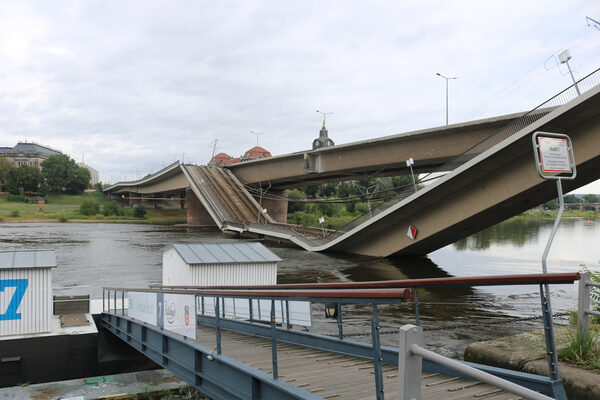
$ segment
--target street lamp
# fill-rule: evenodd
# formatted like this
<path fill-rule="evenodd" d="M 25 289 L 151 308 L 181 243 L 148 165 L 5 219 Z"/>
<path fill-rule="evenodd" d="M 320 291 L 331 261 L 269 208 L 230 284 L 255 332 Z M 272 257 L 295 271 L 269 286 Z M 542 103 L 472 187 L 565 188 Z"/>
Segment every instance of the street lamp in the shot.
<path fill-rule="evenodd" d="M 259 142 L 258 139 L 259 135 L 264 134 L 264 132 L 260 132 L 250 131 L 250 133 L 255 134 L 257 139 L 257 143 L 256 146 L 258 147 Z"/>
<path fill-rule="evenodd" d="M 446 81 L 446 125 L 448 125 L 448 81 L 457 79 L 457 77 L 447 77 L 439 73 L 436 73 L 436 75 L 441 77 L 445 79 Z"/>
<path fill-rule="evenodd" d="M 325 126 L 326 120 L 326 115 L 333 114 L 333 112 L 322 112 L 318 110 L 316 110 L 316 112 L 322 114 L 323 116 L 323 126 Z"/>
<path fill-rule="evenodd" d="M 568 68 L 569 72 L 574 83 L 575 88 L 578 96 L 581 95 L 581 94 L 576 81 L 573 75 L 572 71 L 568 62 L 571 58 L 571 56 L 569 50 L 567 49 L 559 55 L 559 59 L 560 63 L 566 64 Z"/>

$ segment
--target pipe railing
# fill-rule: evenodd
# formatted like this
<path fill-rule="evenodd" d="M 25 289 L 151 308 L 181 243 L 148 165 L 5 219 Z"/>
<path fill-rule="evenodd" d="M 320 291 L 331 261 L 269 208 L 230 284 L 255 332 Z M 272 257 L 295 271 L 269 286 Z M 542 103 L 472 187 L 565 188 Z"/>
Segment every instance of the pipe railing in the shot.
<path fill-rule="evenodd" d="M 104 311 L 125 315 L 125 292 L 141 292 L 195 295 L 196 323 L 214 327 L 217 345 L 216 354 L 221 354 L 221 329 L 263 337 L 271 340 L 273 351 L 273 376 L 277 379 L 277 342 L 290 343 L 373 361 L 377 393 L 383 393 L 382 363 L 395 364 L 399 360 L 390 349 L 381 347 L 379 335 L 379 325 L 378 304 L 398 304 L 405 300 L 412 300 L 415 310 L 415 321 L 419 325 L 419 310 L 417 289 L 423 288 L 529 285 L 539 285 L 541 289 L 547 284 L 571 284 L 582 277 L 579 273 L 559 273 L 555 274 L 535 274 L 434 278 L 407 280 L 337 283 L 265 285 L 240 287 L 223 285 L 210 287 L 190 286 L 154 286 L 148 289 L 106 287 L 103 292 Z M 289 305 L 292 301 L 325 303 L 332 311 L 333 318 L 337 319 L 338 331 L 337 337 L 304 332 L 291 326 L 290 322 Z M 342 316 L 342 305 L 347 303 L 372 305 L 371 336 L 371 345 L 350 340 L 344 332 L 344 320 Z M 243 318 L 228 315 L 226 301 L 247 300 L 245 307 L 248 311 Z M 564 392 L 560 379 L 551 379 L 546 383 L 549 393 L 559 385 L 558 398 L 563 398 L 559 393 Z M 264 311 L 262 318 L 255 317 L 256 307 L 260 307 L 260 301 L 270 301 L 270 311 Z M 542 300 L 542 310 L 545 331 L 552 323 L 552 317 L 544 309 Z M 208 307 L 214 307 L 214 311 L 206 312 L 205 298 L 213 298 Z M 548 354 L 555 354 L 556 348 L 547 348 Z"/>
<path fill-rule="evenodd" d="M 585 342 L 589 334 L 590 315 L 600 316 L 600 312 L 592 309 L 590 300 L 592 288 L 600 288 L 600 283 L 596 283 L 591 280 L 591 275 L 590 271 L 580 272 L 581 278 L 579 282 L 578 299 L 578 318 L 577 322 L 578 332 L 584 342 Z"/>
<path fill-rule="evenodd" d="M 452 359 L 437 354 L 422 347 L 422 329 L 413 325 L 404 325 L 400 330 L 399 361 L 399 370 L 398 374 L 399 378 L 399 400 L 421 399 L 421 381 L 422 359 L 426 359 L 437 364 L 453 370 L 474 379 L 491 385 L 522 397 L 526 399 L 537 400 L 548 400 L 552 398 L 522 386 L 477 369 Z"/>
<path fill-rule="evenodd" d="M 338 353 L 373 360 L 374 376 L 378 399 L 383 398 L 383 360 L 379 332 L 379 316 L 378 305 L 387 304 L 397 304 L 412 297 L 411 289 L 404 288 L 334 289 L 305 289 L 265 290 L 201 289 L 197 290 L 181 289 L 147 289 L 104 287 L 103 292 L 103 311 L 129 317 L 125 309 L 125 293 L 139 292 L 144 293 L 179 294 L 195 296 L 196 311 L 195 316 L 195 324 L 209 325 L 215 328 L 216 349 L 210 357 L 217 357 L 222 354 L 221 332 L 223 328 L 264 337 L 271 340 L 272 354 L 272 377 L 278 380 L 277 342 L 303 344 L 307 347 L 332 350 Z M 318 335 L 292 331 L 290 308 L 291 301 L 302 302 L 333 304 L 336 312 L 333 317 L 337 319 L 339 330 L 339 340 Z M 357 350 L 351 346 L 334 345 L 336 341 L 343 341 L 341 303 L 368 304 L 372 305 L 371 338 L 372 346 L 368 347 L 364 345 Z M 241 324 L 238 317 L 228 318 L 225 306 L 225 299 L 248 299 L 248 315 L 247 322 Z M 257 301 L 270 301 L 269 320 L 254 317 L 253 306 Z M 213 298 L 214 313 L 206 313 L 205 298 Z M 278 301 L 282 301 L 280 319 L 276 312 Z"/>

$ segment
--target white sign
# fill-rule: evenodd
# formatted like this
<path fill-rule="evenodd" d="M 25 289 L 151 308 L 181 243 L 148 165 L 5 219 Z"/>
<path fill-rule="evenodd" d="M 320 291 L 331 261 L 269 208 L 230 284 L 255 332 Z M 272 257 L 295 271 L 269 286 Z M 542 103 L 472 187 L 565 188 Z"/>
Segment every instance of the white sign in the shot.
<path fill-rule="evenodd" d="M 163 327 L 168 330 L 185 336 L 194 339 L 196 338 L 196 317 L 195 296 L 193 295 L 177 294 L 171 294 L 165 293 L 163 296 L 163 307 L 164 312 L 163 317 Z"/>
<path fill-rule="evenodd" d="M 325 220 L 324 217 L 320 217 L 322 218 L 319 218 L 319 223 L 322 224 L 326 221 Z"/>
<path fill-rule="evenodd" d="M 156 293 L 142 292 L 129 292 L 128 297 L 128 316 L 153 325 L 157 325 L 157 297 Z"/>
<path fill-rule="evenodd" d="M 546 137 L 538 136 L 538 141 L 540 153 L 541 168 L 543 172 L 566 173 L 572 173 L 571 161 L 568 146 L 567 139 Z"/>

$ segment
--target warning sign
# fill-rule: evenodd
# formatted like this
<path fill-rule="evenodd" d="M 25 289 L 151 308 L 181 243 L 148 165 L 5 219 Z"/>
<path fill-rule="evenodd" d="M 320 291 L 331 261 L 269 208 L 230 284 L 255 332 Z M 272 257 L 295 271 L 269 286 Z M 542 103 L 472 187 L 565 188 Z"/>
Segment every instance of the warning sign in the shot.
<path fill-rule="evenodd" d="M 566 173 L 572 173 L 571 161 L 568 147 L 568 143 L 566 139 L 545 137 L 539 136 L 538 140 L 540 155 L 541 168 L 543 172 Z"/>
<path fill-rule="evenodd" d="M 408 237 L 414 240 L 416 236 L 417 232 L 417 230 L 414 226 L 410 225 L 409 225 L 408 229 L 407 234 Z"/>

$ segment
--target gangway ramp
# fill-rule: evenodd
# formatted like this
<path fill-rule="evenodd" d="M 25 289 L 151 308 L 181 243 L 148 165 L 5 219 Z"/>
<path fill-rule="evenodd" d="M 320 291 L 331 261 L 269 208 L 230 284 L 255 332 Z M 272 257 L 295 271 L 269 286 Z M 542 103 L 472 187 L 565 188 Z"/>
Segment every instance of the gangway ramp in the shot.
<path fill-rule="evenodd" d="M 104 288 L 103 326 L 149 358 L 214 399 L 399 399 L 406 367 L 398 348 L 380 346 L 379 307 L 414 307 L 418 317 L 415 291 L 419 288 L 493 285 L 554 284 L 572 283 L 579 278 L 579 273 L 458 278 L 442 278 L 404 281 L 258 286 L 245 288 L 235 287 L 154 287 L 150 289 Z M 419 365 L 421 399 L 520 399 L 522 394 L 509 393 L 487 383 L 479 382 L 438 362 L 423 358 L 422 369 Z M 124 298 L 135 292 L 159 295 L 163 298 L 173 295 L 192 296 L 196 328 L 185 336 L 167 330 L 165 318 L 163 327 L 131 317 Z M 461 363 L 495 375 L 511 385 L 566 400 L 561 380 L 467 363 Z M 337 309 L 337 331 L 320 333 L 291 326 L 290 303 L 295 301 L 310 302 L 313 314 L 322 310 L 320 303 Z M 372 310 L 370 321 L 364 321 L 368 342 L 357 342 L 344 333 L 343 307 L 353 312 L 353 326 L 356 326 L 356 306 Z M 247 317 L 230 313 L 245 302 Z M 271 313 L 261 315 L 255 311 L 263 309 L 263 300 L 270 304 Z M 544 315 L 544 321 L 551 325 L 551 316 Z M 536 399 L 549 397 L 536 393 L 537 397 L 522 397 Z M 172 309 L 164 305 L 156 309 Z M 363 308 L 359 315 L 368 315 Z"/>

